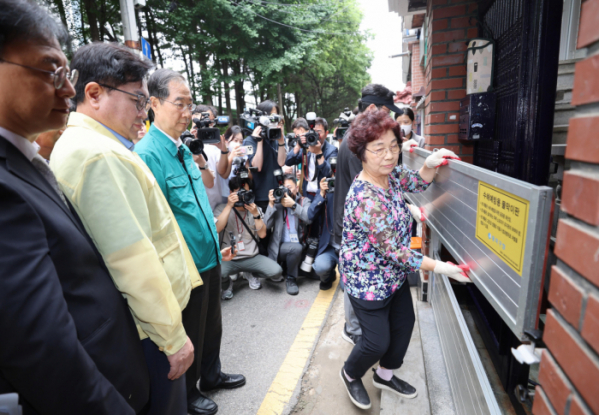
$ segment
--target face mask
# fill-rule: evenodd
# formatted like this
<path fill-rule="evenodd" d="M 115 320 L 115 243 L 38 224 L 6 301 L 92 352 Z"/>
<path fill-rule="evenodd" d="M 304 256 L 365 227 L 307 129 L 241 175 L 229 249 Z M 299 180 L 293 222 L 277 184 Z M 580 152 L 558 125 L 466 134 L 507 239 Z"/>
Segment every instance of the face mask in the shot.
<path fill-rule="evenodd" d="M 410 134 L 412 130 L 412 126 L 411 124 L 409 125 L 401 125 L 401 128 L 404 133 L 406 136 Z"/>

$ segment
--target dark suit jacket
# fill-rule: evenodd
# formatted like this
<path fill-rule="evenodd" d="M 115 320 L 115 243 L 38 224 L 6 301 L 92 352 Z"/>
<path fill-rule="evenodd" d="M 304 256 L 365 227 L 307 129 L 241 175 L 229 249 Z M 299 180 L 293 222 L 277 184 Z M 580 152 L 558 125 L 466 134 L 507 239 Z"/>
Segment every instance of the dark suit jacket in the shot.
<path fill-rule="evenodd" d="M 18 392 L 25 414 L 79 415 L 102 414 L 133 414 L 144 408 L 149 396 L 149 377 L 138 333 L 125 300 L 116 288 L 99 254 L 78 218 L 64 203 L 46 180 L 17 148 L 0 136 L 0 339 L 0 393 Z"/>
<path fill-rule="evenodd" d="M 311 221 L 319 220 L 320 233 L 318 250 L 317 255 L 321 255 L 326 249 L 332 241 L 332 237 L 334 222 L 334 193 L 327 193 L 323 199 L 319 191 L 314 198 L 308 210 L 308 219 Z M 326 215 L 322 213 L 324 207 L 326 210 Z"/>
<path fill-rule="evenodd" d="M 318 189 L 320 189 L 320 181 L 325 177 L 331 177 L 332 171 L 329 161 L 331 157 L 337 157 L 338 153 L 338 148 L 329 143 L 325 140 L 322 146 L 322 152 L 324 156 L 325 162 L 321 164 L 315 163 L 316 169 L 316 174 Z M 294 153 L 292 148 L 287 155 L 285 163 L 288 166 L 294 166 L 302 162 L 303 150 L 296 154 Z M 305 197 L 309 197 L 311 201 L 313 197 L 307 194 L 306 190 L 308 181 L 305 176 L 302 188 L 302 195 Z M 308 165 L 315 155 L 309 152 L 308 153 Z M 303 165 L 302 168 L 306 168 Z"/>

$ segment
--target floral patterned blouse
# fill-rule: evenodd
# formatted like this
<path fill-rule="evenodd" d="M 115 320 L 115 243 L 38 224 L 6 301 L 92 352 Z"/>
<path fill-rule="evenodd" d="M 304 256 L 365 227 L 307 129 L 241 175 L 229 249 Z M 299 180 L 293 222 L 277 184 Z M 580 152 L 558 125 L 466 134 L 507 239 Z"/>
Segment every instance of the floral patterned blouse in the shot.
<path fill-rule="evenodd" d="M 403 197 L 402 192 L 421 192 L 427 189 L 430 184 L 423 180 L 418 171 L 410 170 L 399 164 L 389 176 L 389 189 L 385 190 L 370 183 L 356 178 L 351 186 L 346 198 L 343 227 L 343 238 L 340 253 L 339 271 L 349 295 L 359 299 L 371 301 L 384 300 L 397 290 L 406 279 L 406 273 L 419 271 L 424 255 L 410 249 L 412 219 Z"/>

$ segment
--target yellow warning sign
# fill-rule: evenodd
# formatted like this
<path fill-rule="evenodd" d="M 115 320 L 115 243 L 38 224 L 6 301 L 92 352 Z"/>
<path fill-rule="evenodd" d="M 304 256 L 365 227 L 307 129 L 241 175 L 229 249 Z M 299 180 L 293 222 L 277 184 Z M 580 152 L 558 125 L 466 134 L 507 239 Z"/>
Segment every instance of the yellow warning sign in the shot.
<path fill-rule="evenodd" d="M 525 250 L 526 234 L 528 221 L 529 201 L 483 182 L 479 182 L 477 208 L 476 238 L 501 258 L 515 271 L 521 276 Z"/>

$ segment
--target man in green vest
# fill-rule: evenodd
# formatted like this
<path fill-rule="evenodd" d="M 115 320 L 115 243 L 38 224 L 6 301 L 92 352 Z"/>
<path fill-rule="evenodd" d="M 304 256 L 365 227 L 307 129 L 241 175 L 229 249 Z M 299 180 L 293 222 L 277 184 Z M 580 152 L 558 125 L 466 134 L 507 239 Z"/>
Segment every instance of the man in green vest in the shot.
<path fill-rule="evenodd" d="M 145 136 L 136 146 L 135 150 L 152 171 L 176 218 L 204 284 L 200 290 L 193 290 L 188 304 L 183 313 L 183 324 L 195 347 L 195 361 L 186 373 L 188 408 L 189 413 L 203 415 L 216 413 L 218 409 L 214 402 L 200 393 L 196 383 L 201 379 L 200 389 L 204 391 L 236 388 L 245 384 L 245 376 L 221 373 L 220 352 L 222 333 L 221 294 L 221 260 L 231 260 L 230 248 L 223 250 L 224 258 L 221 254 L 213 215 L 205 189 L 203 179 L 206 163 L 202 156 L 193 156 L 188 147 L 182 143 L 180 136 L 189 126 L 195 106 L 185 79 L 176 71 L 161 69 L 153 73 L 148 82 L 148 88 L 151 99 L 151 108 L 154 114 L 154 122 Z"/>

